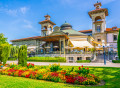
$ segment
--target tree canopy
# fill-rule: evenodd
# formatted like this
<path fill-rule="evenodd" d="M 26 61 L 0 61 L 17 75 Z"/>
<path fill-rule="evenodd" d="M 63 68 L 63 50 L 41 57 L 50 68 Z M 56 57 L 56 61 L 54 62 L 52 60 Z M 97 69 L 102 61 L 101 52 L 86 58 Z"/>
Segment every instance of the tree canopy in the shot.
<path fill-rule="evenodd" d="M 0 44 L 3 44 L 8 43 L 7 40 L 7 38 L 5 38 L 3 33 L 0 33 Z"/>

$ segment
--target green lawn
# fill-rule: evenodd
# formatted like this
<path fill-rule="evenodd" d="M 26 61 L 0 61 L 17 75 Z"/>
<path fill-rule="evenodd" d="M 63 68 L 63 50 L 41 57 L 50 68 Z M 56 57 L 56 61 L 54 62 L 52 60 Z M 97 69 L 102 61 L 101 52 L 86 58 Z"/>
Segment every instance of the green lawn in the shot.
<path fill-rule="evenodd" d="M 104 80 L 107 83 L 103 86 L 81 86 L 68 84 L 60 83 L 51 82 L 47 81 L 39 80 L 32 79 L 19 77 L 14 77 L 10 76 L 0 75 L 0 88 L 97 88 L 95 87 L 100 88 L 120 88 L 120 68 L 104 67 L 90 67 L 90 73 L 92 73 Z M 65 69 L 71 68 L 71 66 L 61 66 Z M 75 70 L 76 69 L 79 67 L 75 66 Z"/>

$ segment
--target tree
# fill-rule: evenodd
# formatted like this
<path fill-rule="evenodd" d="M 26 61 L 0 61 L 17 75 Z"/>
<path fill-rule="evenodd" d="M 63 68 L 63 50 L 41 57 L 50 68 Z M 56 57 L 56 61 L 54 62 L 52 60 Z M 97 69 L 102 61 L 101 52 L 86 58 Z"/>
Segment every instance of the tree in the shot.
<path fill-rule="evenodd" d="M 10 58 L 12 58 L 16 60 L 17 58 L 18 60 L 18 51 L 19 47 L 17 46 L 12 46 L 10 47 L 11 51 L 10 54 Z"/>
<path fill-rule="evenodd" d="M 119 31 L 117 43 L 118 53 L 119 61 L 120 59 L 120 28 Z"/>
<path fill-rule="evenodd" d="M 5 65 L 10 53 L 10 46 L 8 42 L 7 43 L 7 38 L 5 38 L 3 33 L 0 33 L 0 65 L 2 61 L 4 65 Z"/>
<path fill-rule="evenodd" d="M 0 44 L 3 44 L 8 43 L 7 40 L 7 38 L 5 38 L 3 33 L 0 33 Z"/>
<path fill-rule="evenodd" d="M 18 53 L 18 64 L 22 64 L 20 65 L 25 66 L 27 65 L 27 46 L 23 45 L 21 46 L 20 47 Z"/>
<path fill-rule="evenodd" d="M 0 61 L 4 63 L 2 64 L 5 65 L 7 61 L 10 54 L 10 45 L 6 43 L 7 44 L 1 44 L 0 47 Z"/>

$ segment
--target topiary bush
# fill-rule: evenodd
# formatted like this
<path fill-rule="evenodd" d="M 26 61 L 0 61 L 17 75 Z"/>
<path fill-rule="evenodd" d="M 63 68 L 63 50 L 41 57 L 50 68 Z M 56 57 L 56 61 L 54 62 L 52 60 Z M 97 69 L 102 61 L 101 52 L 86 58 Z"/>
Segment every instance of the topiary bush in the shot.
<path fill-rule="evenodd" d="M 18 51 L 19 47 L 17 46 L 11 46 L 10 49 L 10 55 L 9 60 L 17 60 L 18 58 Z"/>
<path fill-rule="evenodd" d="M 18 64 L 21 64 L 21 66 L 26 66 L 27 64 L 27 46 L 23 45 L 21 46 L 20 47 L 18 53 Z"/>
<path fill-rule="evenodd" d="M 1 44 L 0 47 L 0 61 L 4 63 L 2 64 L 5 65 L 7 61 L 10 54 L 10 45 L 8 44 Z"/>

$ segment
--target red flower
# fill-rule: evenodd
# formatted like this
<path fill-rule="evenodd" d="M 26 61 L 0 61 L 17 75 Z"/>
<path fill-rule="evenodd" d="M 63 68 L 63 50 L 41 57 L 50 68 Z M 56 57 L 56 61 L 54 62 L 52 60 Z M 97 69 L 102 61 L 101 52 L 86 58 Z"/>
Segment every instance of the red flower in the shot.
<path fill-rule="evenodd" d="M 12 73 L 8 73 L 9 77 L 11 74 Z"/>
<path fill-rule="evenodd" d="M 81 68 L 82 67 L 79 67 L 79 71 Z"/>
<path fill-rule="evenodd" d="M 29 74 L 24 77 L 28 78 L 30 77 L 30 74 Z"/>
<path fill-rule="evenodd" d="M 83 68 L 83 64 L 81 67 Z"/>
<path fill-rule="evenodd" d="M 88 67 L 87 70 L 89 69 Z"/>

